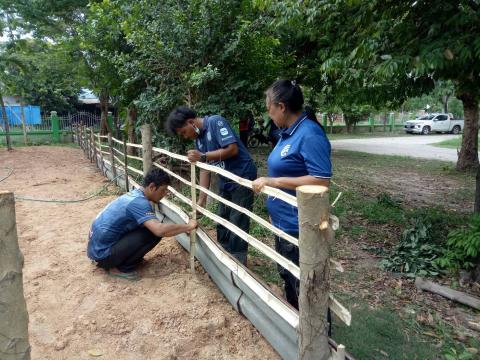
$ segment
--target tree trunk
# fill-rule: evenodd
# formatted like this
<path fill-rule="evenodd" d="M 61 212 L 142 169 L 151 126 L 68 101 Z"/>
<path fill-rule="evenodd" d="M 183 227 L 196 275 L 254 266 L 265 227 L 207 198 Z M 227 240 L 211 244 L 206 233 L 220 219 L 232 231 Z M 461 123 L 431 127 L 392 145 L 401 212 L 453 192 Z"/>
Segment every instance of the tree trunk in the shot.
<path fill-rule="evenodd" d="M 27 131 L 26 127 L 26 123 L 24 107 L 23 101 L 21 104 L 21 118 L 22 126 L 24 141 L 25 146 L 29 145 L 28 144 Z"/>
<path fill-rule="evenodd" d="M 18 243 L 16 224 L 14 195 L 10 192 L 0 192 L 0 307 L 0 358 L 3 360 L 26 360 L 30 359 L 30 347 L 28 337 L 28 314 L 24 297 L 22 273 L 23 263 L 23 256 L 19 248 Z"/>
<path fill-rule="evenodd" d="M 135 143 L 135 127 L 137 116 L 137 109 L 135 105 L 131 104 L 127 109 L 127 126 L 128 142 L 131 143 Z M 134 155 L 135 150 L 136 149 L 132 147 L 128 147 L 128 154 L 130 155 Z"/>
<path fill-rule="evenodd" d="M 2 93 L 0 93 L 0 103 L 1 107 L 2 115 L 4 122 L 6 138 L 7 149 L 10 150 L 8 151 L 12 150 L 10 134 L 9 122 L 7 118 L 7 115 Z"/>
<path fill-rule="evenodd" d="M 444 95 L 441 97 L 441 101 L 443 105 L 444 113 L 447 114 L 448 114 L 448 110 L 449 110 L 448 106 L 448 102 L 450 97 L 450 94 L 446 94 L 448 95 Z"/>
<path fill-rule="evenodd" d="M 463 132 L 461 148 L 456 167 L 457 171 L 463 171 L 476 168 L 479 164 L 478 153 L 478 133 L 479 127 L 478 123 L 479 119 L 479 105 L 478 100 L 471 93 L 464 93 L 458 98 L 463 102 L 464 112 L 464 124 L 465 124 Z"/>
<path fill-rule="evenodd" d="M 107 120 L 108 112 L 108 108 L 109 98 L 108 89 L 104 88 L 101 90 L 100 97 L 101 118 L 100 129 L 100 133 L 104 135 L 107 133 L 112 133 Z"/>

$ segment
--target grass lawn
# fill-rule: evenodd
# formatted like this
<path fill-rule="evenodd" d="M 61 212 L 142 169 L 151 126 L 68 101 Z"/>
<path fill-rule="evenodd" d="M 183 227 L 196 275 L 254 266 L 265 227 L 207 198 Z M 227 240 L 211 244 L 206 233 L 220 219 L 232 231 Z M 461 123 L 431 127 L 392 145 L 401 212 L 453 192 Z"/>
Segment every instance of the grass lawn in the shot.
<path fill-rule="evenodd" d="M 334 317 L 333 340 L 346 345 L 348 352 L 358 359 L 441 359 L 452 355 L 451 359 L 476 359 L 479 354 L 473 354 L 480 346 L 477 333 L 473 335 L 449 315 L 450 310 L 459 306 L 436 295 L 416 292 L 412 279 L 381 270 L 378 265 L 398 241 L 403 231 L 419 217 L 448 218 L 449 224 L 453 226 L 464 223 L 468 216 L 467 211 L 473 207 L 474 189 L 474 174 L 456 173 L 453 164 L 439 161 L 417 160 L 413 165 L 410 159 L 403 157 L 374 155 L 354 152 L 338 151 L 333 153 L 334 175 L 331 191 L 332 200 L 340 190 L 343 194 L 333 211 L 340 219 L 341 228 L 337 232 L 333 256 L 342 263 L 346 271 L 342 273 L 332 272 L 332 292 L 352 312 L 352 324 L 349 328 Z M 282 282 L 276 271 L 276 265 L 250 247 L 249 258 L 249 267 L 260 275 L 277 290 L 281 292 Z M 265 147 L 255 150 L 254 155 L 261 176 L 266 174 L 266 159 L 269 149 Z M 273 236 L 258 225 L 252 224 L 251 233 L 271 245 Z M 266 215 L 263 199 L 257 198 L 254 212 Z M 450 285 L 456 282 L 455 277 L 440 280 Z M 470 309 L 461 309 L 472 314 Z"/>
<path fill-rule="evenodd" d="M 419 218 L 441 219 L 438 229 L 445 230 L 464 224 L 473 206 L 475 177 L 473 173 L 457 173 L 452 163 L 418 159 L 413 163 L 407 157 L 383 156 L 355 152 L 335 151 L 332 156 L 334 173 L 331 189 L 332 200 L 341 191 L 342 195 L 332 212 L 340 218 L 340 228 L 336 233 L 335 245 L 332 250 L 333 257 L 342 263 L 345 273 L 332 272 L 331 292 L 352 312 L 352 324 L 349 328 L 334 316 L 332 337 L 337 342 L 345 345 L 348 352 L 358 359 L 474 359 L 479 357 L 474 352 L 480 348 L 479 334 L 464 327 L 464 316 L 480 316 L 469 309 L 430 293 L 420 293 L 415 288 L 413 279 L 380 269 L 379 262 L 389 254 L 404 232 Z M 276 264 L 250 246 L 247 266 L 272 287 L 273 291 L 281 295 L 283 286 Z M 267 172 L 266 161 L 270 148 L 265 146 L 251 151 L 258 168 L 259 176 L 265 176 Z M 270 246 L 274 247 L 273 234 L 251 221 L 250 233 Z M 254 212 L 268 219 L 264 195 L 255 196 Z M 456 276 L 445 276 L 434 280 L 449 286 L 459 288 Z M 203 217 L 201 223 L 213 237 L 215 232 L 213 222 Z M 208 206 L 213 212 L 216 206 L 214 202 Z M 184 188 L 185 195 L 189 195 L 189 188 Z"/>
<path fill-rule="evenodd" d="M 460 134 L 459 136 L 453 139 L 446 140 L 438 143 L 432 144 L 433 146 L 440 147 L 448 148 L 459 149 L 461 145 L 462 137 Z"/>
<path fill-rule="evenodd" d="M 327 137 L 331 140 L 351 139 L 362 138 L 388 137 L 394 137 L 409 136 L 407 133 L 406 135 L 404 131 L 395 130 L 397 131 L 392 132 L 386 131 L 388 132 L 377 132 L 369 133 L 371 132 L 353 133 L 337 133 L 333 134 L 327 133 Z M 327 131 L 328 133 L 328 128 Z"/>

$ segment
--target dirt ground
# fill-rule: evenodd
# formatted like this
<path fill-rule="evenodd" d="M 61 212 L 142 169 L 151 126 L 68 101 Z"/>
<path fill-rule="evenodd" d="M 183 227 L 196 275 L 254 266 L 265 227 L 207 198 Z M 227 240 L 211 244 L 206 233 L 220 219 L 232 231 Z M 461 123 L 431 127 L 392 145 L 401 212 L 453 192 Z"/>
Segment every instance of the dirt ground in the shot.
<path fill-rule="evenodd" d="M 140 271 L 142 279 L 137 282 L 111 278 L 89 261 L 86 255 L 87 236 L 91 222 L 99 211 L 117 195 L 105 194 L 85 202 L 69 204 L 47 203 L 16 200 L 17 229 L 20 247 L 24 255 L 24 289 L 30 319 L 29 328 L 33 359 L 200 359 L 279 359 L 278 355 L 251 324 L 234 310 L 205 273 L 201 273 L 194 278 L 188 273 L 188 254 L 171 238 L 163 239 L 158 247 L 147 256 L 147 261 Z M 93 194 L 106 183 L 105 179 L 77 148 L 41 146 L 16 148 L 12 153 L 0 148 L 0 179 L 8 172 L 3 167 L 14 168 L 14 174 L 0 184 L 0 190 L 10 190 L 19 196 L 27 196 L 39 199 L 81 199 Z"/>

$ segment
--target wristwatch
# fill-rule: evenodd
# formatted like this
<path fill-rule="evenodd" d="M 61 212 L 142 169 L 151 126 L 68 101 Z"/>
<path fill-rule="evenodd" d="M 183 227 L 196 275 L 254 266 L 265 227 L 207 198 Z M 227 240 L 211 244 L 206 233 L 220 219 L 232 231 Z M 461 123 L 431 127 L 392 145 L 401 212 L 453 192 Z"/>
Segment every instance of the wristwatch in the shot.
<path fill-rule="evenodd" d="M 200 161 L 202 162 L 206 162 L 207 160 L 206 153 L 202 153 L 200 156 Z"/>

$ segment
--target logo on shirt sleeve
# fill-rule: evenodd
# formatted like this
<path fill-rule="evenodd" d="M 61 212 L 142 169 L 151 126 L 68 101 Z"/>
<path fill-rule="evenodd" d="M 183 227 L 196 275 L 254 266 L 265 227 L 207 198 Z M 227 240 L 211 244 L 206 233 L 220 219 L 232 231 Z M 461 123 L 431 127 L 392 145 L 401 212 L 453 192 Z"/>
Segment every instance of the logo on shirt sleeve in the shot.
<path fill-rule="evenodd" d="M 286 156 L 291 147 L 291 146 L 292 145 L 288 144 L 286 145 L 285 145 L 283 149 L 282 149 L 280 154 L 282 158 L 283 157 Z"/>
<path fill-rule="evenodd" d="M 223 121 L 222 120 L 218 120 L 217 123 L 217 125 L 220 126 L 218 127 L 223 126 Z"/>
<path fill-rule="evenodd" d="M 220 134 L 223 136 L 225 136 L 229 134 L 228 129 L 226 128 L 221 128 L 220 130 Z"/>

